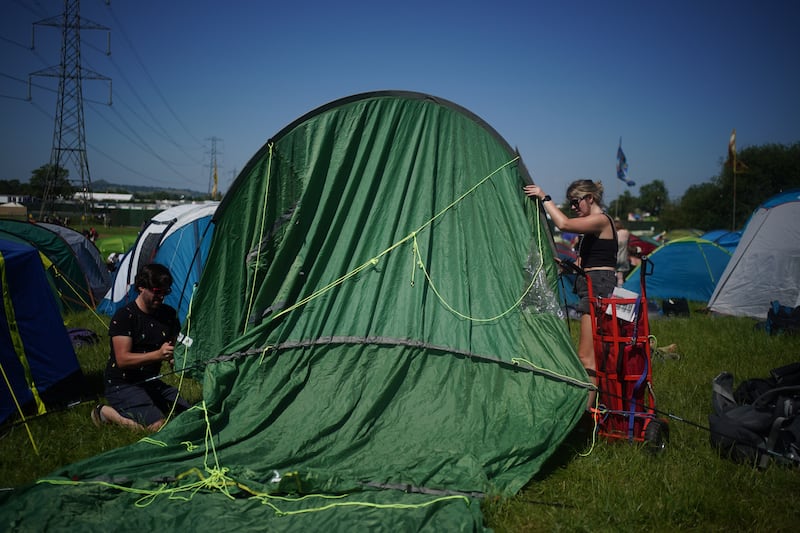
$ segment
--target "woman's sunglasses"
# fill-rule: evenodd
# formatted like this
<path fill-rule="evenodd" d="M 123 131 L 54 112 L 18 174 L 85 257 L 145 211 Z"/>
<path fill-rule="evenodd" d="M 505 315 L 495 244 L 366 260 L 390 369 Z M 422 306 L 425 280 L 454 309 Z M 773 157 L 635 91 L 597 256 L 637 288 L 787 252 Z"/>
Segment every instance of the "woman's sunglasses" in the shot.
<path fill-rule="evenodd" d="M 574 198 L 570 199 L 570 204 L 572 208 L 577 209 L 581 201 L 590 197 L 591 195 L 592 194 L 587 194 L 580 198 Z"/>

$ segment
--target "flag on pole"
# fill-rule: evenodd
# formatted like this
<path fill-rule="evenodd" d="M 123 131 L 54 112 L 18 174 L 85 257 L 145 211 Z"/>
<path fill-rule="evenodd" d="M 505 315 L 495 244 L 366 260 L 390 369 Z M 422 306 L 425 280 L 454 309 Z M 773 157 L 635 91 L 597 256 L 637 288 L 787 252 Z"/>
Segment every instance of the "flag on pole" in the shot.
<path fill-rule="evenodd" d="M 743 173 L 750 169 L 744 162 L 737 160 L 736 143 L 736 131 L 734 127 L 729 140 L 728 149 L 728 160 L 726 161 L 726 165 L 732 168 L 735 173 Z"/>
<path fill-rule="evenodd" d="M 634 186 L 635 182 L 626 178 L 628 167 L 627 159 L 622 149 L 621 144 L 621 137 L 620 142 L 618 147 L 617 156 L 617 165 L 616 167 L 618 180 L 619 179 L 624 182 L 629 186 Z"/>

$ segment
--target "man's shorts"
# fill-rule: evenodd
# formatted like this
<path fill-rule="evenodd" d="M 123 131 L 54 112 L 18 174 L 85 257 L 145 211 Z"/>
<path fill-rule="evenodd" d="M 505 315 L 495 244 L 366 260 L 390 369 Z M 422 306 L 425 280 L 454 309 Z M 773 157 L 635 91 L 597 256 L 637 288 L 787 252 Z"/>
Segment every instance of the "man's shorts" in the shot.
<path fill-rule="evenodd" d="M 169 413 L 177 398 L 175 406 L 175 414 L 187 410 L 190 406 L 184 399 L 179 397 L 177 389 L 159 380 L 155 380 L 146 383 L 130 384 L 119 382 L 107 385 L 105 395 L 108 402 L 120 415 L 133 420 L 145 427 L 165 418 Z"/>

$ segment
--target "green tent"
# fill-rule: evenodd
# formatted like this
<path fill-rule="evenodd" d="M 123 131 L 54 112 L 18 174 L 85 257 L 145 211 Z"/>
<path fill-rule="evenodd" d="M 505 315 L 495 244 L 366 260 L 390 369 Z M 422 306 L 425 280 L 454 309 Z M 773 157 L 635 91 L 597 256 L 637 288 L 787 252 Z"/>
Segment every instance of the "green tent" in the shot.
<path fill-rule="evenodd" d="M 146 440 L 64 468 L 0 504 L 0 525 L 40 529 L 59 524 L 84 531 L 114 529 L 321 531 L 482 530 L 481 496 L 514 493 L 531 480 L 579 420 L 587 398 L 588 379 L 577 358 L 556 301 L 552 238 L 538 205 L 525 198 L 520 187 L 530 179 L 517 153 L 484 121 L 453 103 L 417 93 L 384 92 L 358 95 L 330 103 L 298 119 L 269 140 L 242 171 L 216 212 L 214 240 L 185 327 L 191 342 L 184 360 L 203 379 L 204 401 Z"/>
<path fill-rule="evenodd" d="M 0 219 L 0 237 L 18 242 L 25 242 L 37 249 L 51 261 L 56 271 L 55 281 L 59 296 L 65 309 L 76 311 L 94 308 L 96 303 L 92 291 L 90 282 L 85 273 L 75 252 L 68 242 L 57 233 L 43 226 L 25 221 L 6 219 Z"/>

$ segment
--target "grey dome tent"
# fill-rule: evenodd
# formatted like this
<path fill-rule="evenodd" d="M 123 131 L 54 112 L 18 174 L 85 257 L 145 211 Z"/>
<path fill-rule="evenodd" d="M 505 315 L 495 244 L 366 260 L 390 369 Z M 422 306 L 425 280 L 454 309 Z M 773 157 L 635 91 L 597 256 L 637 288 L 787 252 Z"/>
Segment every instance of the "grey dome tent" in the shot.
<path fill-rule="evenodd" d="M 800 220 L 800 190 L 792 190 L 773 196 L 756 209 L 748 221 L 734 253 L 708 301 L 708 307 L 711 311 L 727 315 L 742 316 L 765 319 L 771 302 L 776 300 L 782 305 L 790 307 L 800 306 Z"/>

